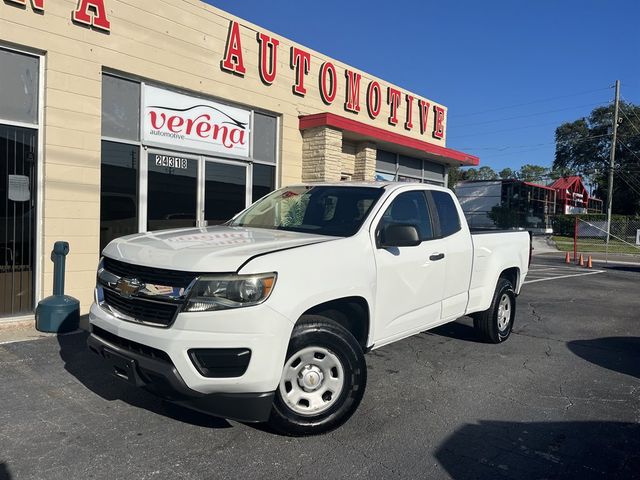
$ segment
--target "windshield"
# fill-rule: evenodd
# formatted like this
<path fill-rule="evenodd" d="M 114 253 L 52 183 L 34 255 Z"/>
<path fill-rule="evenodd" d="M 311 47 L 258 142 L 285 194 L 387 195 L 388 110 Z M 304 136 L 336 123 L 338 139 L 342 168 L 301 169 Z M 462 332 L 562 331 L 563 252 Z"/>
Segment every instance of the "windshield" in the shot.
<path fill-rule="evenodd" d="M 277 190 L 254 204 L 227 225 L 292 231 L 324 235 L 346 237 L 355 234 L 368 214 L 372 206 L 383 193 L 383 189 L 376 187 L 330 186 L 296 186 Z"/>

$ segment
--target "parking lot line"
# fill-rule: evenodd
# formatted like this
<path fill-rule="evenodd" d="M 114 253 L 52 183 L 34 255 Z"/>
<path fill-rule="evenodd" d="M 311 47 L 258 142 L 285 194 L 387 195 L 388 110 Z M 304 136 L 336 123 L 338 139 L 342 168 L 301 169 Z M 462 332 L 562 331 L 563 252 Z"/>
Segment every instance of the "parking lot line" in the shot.
<path fill-rule="evenodd" d="M 551 275 L 562 275 L 567 274 L 576 273 L 576 269 L 566 269 L 566 270 L 544 271 L 533 270 L 529 270 L 528 275 L 548 276 Z"/>
<path fill-rule="evenodd" d="M 535 272 L 556 270 L 564 268 L 569 268 L 571 267 L 561 266 L 555 266 L 557 267 L 553 267 L 539 268 L 533 267 L 528 270 L 531 272 Z"/>
<path fill-rule="evenodd" d="M 575 277 L 591 275 L 603 273 L 605 272 L 601 270 L 595 270 L 593 271 L 585 272 L 573 274 L 563 275 L 553 277 L 543 278 L 525 281 L 524 284 L 536 283 L 538 282 L 554 280 Z"/>

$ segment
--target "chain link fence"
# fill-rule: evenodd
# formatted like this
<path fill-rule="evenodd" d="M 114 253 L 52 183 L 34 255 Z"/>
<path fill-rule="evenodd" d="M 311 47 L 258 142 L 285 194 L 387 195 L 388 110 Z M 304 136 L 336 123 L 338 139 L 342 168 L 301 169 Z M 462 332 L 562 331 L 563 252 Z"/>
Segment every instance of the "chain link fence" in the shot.
<path fill-rule="evenodd" d="M 566 232 L 564 236 L 555 236 L 554 239 L 559 249 L 563 251 L 573 252 L 577 255 L 584 254 L 625 255 L 631 255 L 634 261 L 640 259 L 640 219 L 632 217 L 613 218 L 611 222 L 610 235 L 607 234 L 607 221 L 599 219 L 586 219 L 576 216 L 574 220 L 573 233 L 573 238 Z"/>
<path fill-rule="evenodd" d="M 640 255 L 640 220 L 629 219 L 612 221 L 609 235 L 607 235 L 607 220 L 601 221 L 578 219 L 576 237 L 576 245 L 578 253 L 594 253 L 625 254 Z"/>

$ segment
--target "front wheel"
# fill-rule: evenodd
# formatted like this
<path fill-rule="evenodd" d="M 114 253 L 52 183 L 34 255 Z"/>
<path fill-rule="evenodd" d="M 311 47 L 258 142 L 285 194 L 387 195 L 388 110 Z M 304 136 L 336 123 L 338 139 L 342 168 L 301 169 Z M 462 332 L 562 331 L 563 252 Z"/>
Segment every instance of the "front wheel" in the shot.
<path fill-rule="evenodd" d="M 308 315 L 303 317 L 296 326 L 292 334 L 280 383 L 277 390 L 269 422 L 270 427 L 279 433 L 295 436 L 321 434 L 338 427 L 348 420 L 358 406 L 363 396 L 366 385 L 367 372 L 363 352 L 358 342 L 349 331 L 330 319 L 315 315 Z"/>
<path fill-rule="evenodd" d="M 512 285 L 510 281 L 504 278 L 499 278 L 497 286 L 491 304 L 488 310 L 478 313 L 474 315 L 474 326 L 476 331 L 483 340 L 490 343 L 500 343 L 504 341 L 509 337 L 512 330 L 516 311 L 516 296 Z"/>

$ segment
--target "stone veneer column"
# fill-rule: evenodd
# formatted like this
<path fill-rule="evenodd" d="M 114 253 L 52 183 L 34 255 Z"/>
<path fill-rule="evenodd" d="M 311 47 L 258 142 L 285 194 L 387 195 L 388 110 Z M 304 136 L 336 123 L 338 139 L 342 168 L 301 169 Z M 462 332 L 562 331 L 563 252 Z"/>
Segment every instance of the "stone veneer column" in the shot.
<path fill-rule="evenodd" d="M 375 180 L 375 171 L 377 151 L 376 145 L 370 142 L 364 142 L 358 144 L 356 149 L 355 168 L 353 179 L 363 181 L 371 181 Z"/>
<path fill-rule="evenodd" d="M 303 133 L 302 172 L 302 178 L 303 182 L 340 181 L 341 175 L 342 145 L 342 131 L 323 126 L 307 129 Z"/>

